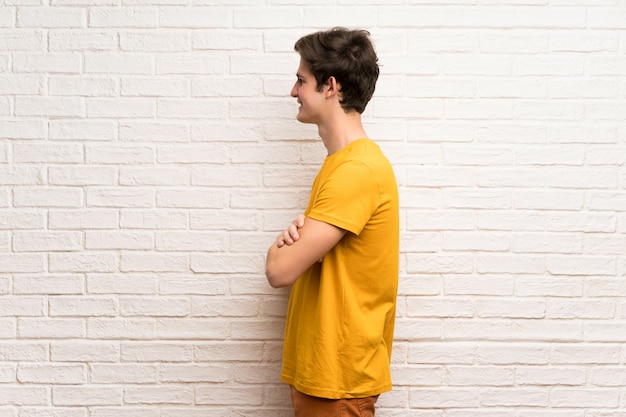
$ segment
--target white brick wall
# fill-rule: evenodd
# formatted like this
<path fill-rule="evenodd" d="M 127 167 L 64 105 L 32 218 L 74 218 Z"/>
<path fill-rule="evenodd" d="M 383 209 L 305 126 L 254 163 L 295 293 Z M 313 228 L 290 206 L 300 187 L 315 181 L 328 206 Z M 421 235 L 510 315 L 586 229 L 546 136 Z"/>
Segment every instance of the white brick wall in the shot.
<path fill-rule="evenodd" d="M 334 25 L 370 28 L 379 53 L 382 73 L 375 96 L 365 114 L 366 130 L 381 144 L 395 166 L 401 191 L 402 247 L 396 342 L 393 359 L 394 391 L 380 397 L 381 417 L 624 417 L 626 413 L 626 1 L 622 0 L 265 0 L 0 0 L 0 417 L 289 417 L 288 389 L 277 381 L 287 292 L 270 289 L 263 276 L 263 256 L 275 233 L 305 207 L 310 183 L 325 153 L 314 128 L 296 123 L 294 100 L 288 97 L 299 58 L 291 49 L 298 36 Z"/>

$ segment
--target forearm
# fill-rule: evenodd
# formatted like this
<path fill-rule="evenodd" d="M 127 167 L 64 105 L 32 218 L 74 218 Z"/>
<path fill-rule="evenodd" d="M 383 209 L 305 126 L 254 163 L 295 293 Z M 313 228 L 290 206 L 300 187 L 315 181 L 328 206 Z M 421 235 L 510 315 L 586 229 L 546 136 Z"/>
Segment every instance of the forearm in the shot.
<path fill-rule="evenodd" d="M 286 244 L 282 237 L 284 233 L 272 244 L 268 250 L 266 260 L 266 276 L 271 286 L 280 287 L 291 285 L 312 265 L 317 262 L 342 239 L 346 231 L 324 222 L 306 218 L 299 230 L 299 237 L 291 244 Z"/>
<path fill-rule="evenodd" d="M 293 284 L 298 279 L 297 271 L 289 270 L 289 262 L 286 258 L 289 246 L 284 246 L 280 247 L 275 243 L 273 243 L 268 250 L 266 258 L 266 276 L 270 285 L 275 288 L 279 288 Z"/>

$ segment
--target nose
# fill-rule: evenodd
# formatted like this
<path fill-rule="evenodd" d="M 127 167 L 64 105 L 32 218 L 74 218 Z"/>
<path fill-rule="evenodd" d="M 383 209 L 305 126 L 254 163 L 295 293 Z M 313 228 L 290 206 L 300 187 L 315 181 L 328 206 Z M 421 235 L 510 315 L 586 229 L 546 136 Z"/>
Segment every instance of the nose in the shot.
<path fill-rule="evenodd" d="M 298 87 L 298 82 L 296 81 L 293 86 L 291 91 L 290 94 L 293 97 L 297 97 L 298 95 L 299 85 Z"/>

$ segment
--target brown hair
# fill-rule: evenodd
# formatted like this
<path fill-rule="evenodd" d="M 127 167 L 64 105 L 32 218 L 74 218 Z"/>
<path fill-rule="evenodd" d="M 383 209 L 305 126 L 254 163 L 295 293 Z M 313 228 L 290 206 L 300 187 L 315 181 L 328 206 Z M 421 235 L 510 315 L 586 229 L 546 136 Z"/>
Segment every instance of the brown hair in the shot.
<path fill-rule="evenodd" d="M 316 79 L 318 92 L 320 91 L 332 75 L 340 85 L 341 97 L 340 104 L 346 111 L 354 110 L 361 114 L 374 93 L 375 85 L 379 75 L 378 59 L 372 43 L 369 38 L 370 32 L 363 30 L 350 30 L 338 27 L 329 30 L 312 33 L 301 38 L 295 43 L 294 48 L 300 55 Z"/>

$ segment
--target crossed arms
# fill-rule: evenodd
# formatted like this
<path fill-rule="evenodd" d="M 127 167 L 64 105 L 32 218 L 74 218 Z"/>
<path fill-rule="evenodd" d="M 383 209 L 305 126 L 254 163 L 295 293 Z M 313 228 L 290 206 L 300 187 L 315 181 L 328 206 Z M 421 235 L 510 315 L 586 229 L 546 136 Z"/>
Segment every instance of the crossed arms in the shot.
<path fill-rule="evenodd" d="M 278 236 L 276 240 L 269 248 L 266 259 L 266 274 L 269 284 L 275 288 L 291 285 L 312 265 L 322 259 L 324 255 L 332 249 L 345 235 L 347 231 L 333 225 L 307 217 L 301 214 L 282 232 Z"/>

